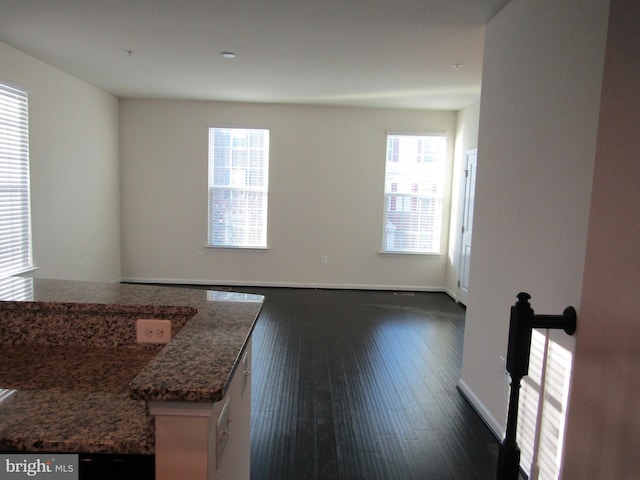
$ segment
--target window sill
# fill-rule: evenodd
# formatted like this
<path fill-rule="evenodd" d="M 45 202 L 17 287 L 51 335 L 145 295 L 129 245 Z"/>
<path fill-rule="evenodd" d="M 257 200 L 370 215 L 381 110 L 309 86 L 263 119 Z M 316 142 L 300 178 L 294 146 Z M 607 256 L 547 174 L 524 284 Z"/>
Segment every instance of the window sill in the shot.
<path fill-rule="evenodd" d="M 38 270 L 40 268 L 38 267 L 31 267 L 24 270 L 12 273 L 5 276 L 2 278 L 15 277 L 32 277 L 34 272 Z"/>
<path fill-rule="evenodd" d="M 396 256 L 442 256 L 442 252 L 421 252 L 399 251 L 384 251 L 380 250 L 378 253 L 381 255 Z"/>
<path fill-rule="evenodd" d="M 204 247 L 205 249 L 220 250 L 243 251 L 250 251 L 263 252 L 269 250 L 269 247 L 245 246 L 220 245 L 219 245 L 205 245 Z"/>

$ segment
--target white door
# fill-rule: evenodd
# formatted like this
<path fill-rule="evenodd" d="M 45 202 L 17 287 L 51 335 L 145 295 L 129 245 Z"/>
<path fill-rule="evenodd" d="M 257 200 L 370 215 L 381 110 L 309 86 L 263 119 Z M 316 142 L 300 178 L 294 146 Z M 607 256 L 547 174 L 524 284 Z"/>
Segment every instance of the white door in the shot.
<path fill-rule="evenodd" d="M 465 184 L 463 205 L 462 238 L 461 244 L 460 273 L 459 282 L 458 301 L 466 305 L 468 296 L 469 282 L 469 269 L 471 254 L 472 228 L 475 191 L 476 172 L 477 160 L 477 150 L 469 150 L 466 155 Z"/>

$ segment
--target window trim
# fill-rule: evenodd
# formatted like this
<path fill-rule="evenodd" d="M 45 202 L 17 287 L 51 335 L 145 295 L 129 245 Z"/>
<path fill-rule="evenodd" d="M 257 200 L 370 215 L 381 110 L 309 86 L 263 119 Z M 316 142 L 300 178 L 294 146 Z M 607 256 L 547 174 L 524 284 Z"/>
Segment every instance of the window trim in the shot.
<path fill-rule="evenodd" d="M 383 206 L 382 227 L 381 246 L 378 253 L 382 255 L 391 255 L 396 256 L 401 255 L 439 256 L 443 256 L 443 246 L 442 237 L 444 229 L 443 222 L 445 217 L 444 210 L 445 202 L 447 171 L 449 137 L 445 131 L 386 131 L 385 136 L 384 181 L 383 196 Z M 435 239 L 438 244 L 438 249 L 433 251 L 413 250 L 391 250 L 387 248 L 387 238 L 388 198 L 391 193 L 386 191 L 387 179 L 387 170 L 389 149 L 389 138 L 398 136 L 419 137 L 436 137 L 441 138 L 444 142 L 444 151 L 441 158 L 442 162 L 440 166 L 439 191 L 436 198 L 439 204 L 435 207 L 440 209 L 438 231 L 439 238 Z M 431 196 L 417 195 L 413 196 L 409 193 L 399 193 L 402 195 L 414 198 L 435 198 Z M 398 163 L 399 152 L 394 149 L 394 164 Z M 423 165 L 433 165 L 434 162 L 426 162 L 423 160 L 415 163 Z M 425 158 L 425 150 L 422 148 L 420 158 Z M 416 159 L 419 155 L 416 151 Z"/>
<path fill-rule="evenodd" d="M 208 143 L 207 148 L 208 153 L 207 168 L 207 194 L 208 198 L 207 217 L 207 234 L 204 248 L 211 249 L 218 249 L 250 251 L 263 251 L 269 249 L 268 223 L 269 177 L 270 157 L 270 128 L 265 126 L 231 125 L 226 125 L 216 124 L 207 126 L 207 132 Z M 213 173 L 212 168 L 212 145 L 211 141 L 212 133 L 214 129 L 227 130 L 261 130 L 266 131 L 266 158 L 264 168 L 264 187 L 258 187 L 246 186 L 246 188 L 231 185 L 214 187 L 211 180 Z M 212 217 L 211 192 L 216 188 L 222 190 L 244 192 L 259 192 L 264 194 L 266 204 L 264 208 L 264 223 L 262 227 L 265 240 L 264 245 L 252 244 L 245 245 L 228 243 L 220 244 L 211 243 L 212 225 L 211 227 Z"/>

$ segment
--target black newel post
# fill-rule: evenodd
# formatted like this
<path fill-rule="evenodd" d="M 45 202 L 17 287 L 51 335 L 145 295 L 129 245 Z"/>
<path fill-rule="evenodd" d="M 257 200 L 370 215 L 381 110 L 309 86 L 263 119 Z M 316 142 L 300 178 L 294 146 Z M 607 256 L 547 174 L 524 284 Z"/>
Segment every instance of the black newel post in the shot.
<path fill-rule="evenodd" d="M 511 308 L 506 368 L 511 378 L 509 403 L 505 436 L 499 447 L 497 474 L 497 480 L 518 480 L 519 476 L 520 450 L 516 441 L 519 400 L 519 394 L 522 378 L 528 374 L 532 332 L 532 328 L 562 329 L 571 336 L 575 331 L 577 321 L 575 309 L 567 306 L 562 315 L 535 315 L 529 303 L 531 296 L 525 292 L 517 294 L 518 302 Z"/>

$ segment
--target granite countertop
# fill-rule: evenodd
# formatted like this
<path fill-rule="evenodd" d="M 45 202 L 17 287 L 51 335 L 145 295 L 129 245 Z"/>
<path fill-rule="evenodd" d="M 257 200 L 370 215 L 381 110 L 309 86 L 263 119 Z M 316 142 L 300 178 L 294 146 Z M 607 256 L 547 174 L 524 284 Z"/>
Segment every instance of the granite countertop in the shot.
<path fill-rule="evenodd" d="M 168 345 L 154 349 L 106 346 L 54 345 L 23 346 L 7 344 L 0 346 L 0 356 L 3 360 L 0 372 L 0 450 L 74 451 L 92 453 L 153 453 L 153 424 L 148 412 L 147 401 L 185 402 L 215 402 L 222 399 L 252 331 L 263 301 L 263 296 L 219 291 L 151 286 L 17 278 L 0 282 L 0 301 L 7 317 L 12 309 L 51 309 L 64 312 L 127 312 L 134 315 L 138 309 L 145 317 L 150 310 L 194 314 Z M 46 359 L 46 365 L 59 367 L 56 372 L 35 366 L 35 358 Z M 119 372 L 112 376 L 103 372 Z"/>
<path fill-rule="evenodd" d="M 89 453 L 150 454 L 154 453 L 154 425 L 143 400 L 132 400 L 127 385 L 158 351 L 148 349 L 67 347 L 46 345 L 14 346 L 1 345 L 0 353 L 0 450 L 17 451 L 82 452 Z"/>

